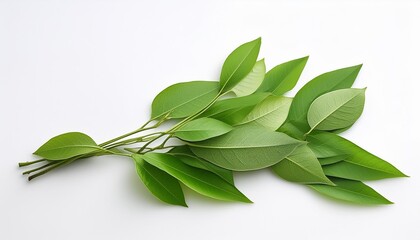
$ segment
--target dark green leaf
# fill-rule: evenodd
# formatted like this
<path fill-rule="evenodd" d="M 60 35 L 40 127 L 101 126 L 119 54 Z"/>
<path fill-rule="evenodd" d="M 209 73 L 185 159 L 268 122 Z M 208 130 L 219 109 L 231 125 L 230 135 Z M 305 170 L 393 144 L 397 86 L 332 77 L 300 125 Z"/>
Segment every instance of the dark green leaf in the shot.
<path fill-rule="evenodd" d="M 269 92 L 275 95 L 280 96 L 289 91 L 295 86 L 305 66 L 309 56 L 297 59 L 278 65 L 269 71 L 266 75 L 264 80 L 261 85 L 257 91 L 262 92 Z"/>
<path fill-rule="evenodd" d="M 216 199 L 228 201 L 237 201 L 249 203 L 252 202 L 235 187 L 211 172 L 189 166 L 190 165 L 185 164 L 176 157 L 165 153 L 153 153 L 152 152 L 144 154 L 143 159 L 154 166 L 166 172 L 176 178 L 188 187 L 201 194 Z"/>
<path fill-rule="evenodd" d="M 234 125 L 240 122 L 254 107 L 257 104 L 266 98 L 270 94 L 266 93 L 255 93 L 247 96 L 232 98 L 220 100 L 214 104 L 206 111 L 200 116 L 205 117 L 211 117 L 219 120 L 231 125 Z"/>
<path fill-rule="evenodd" d="M 94 152 L 103 149 L 98 146 L 92 138 L 85 134 L 78 132 L 71 132 L 62 134 L 52 138 L 49 140 L 33 153 L 36 155 L 49 160 L 61 160 L 66 159 L 80 155 Z"/>
<path fill-rule="evenodd" d="M 198 112 L 212 102 L 217 97 L 219 90 L 219 86 L 218 82 L 204 81 L 194 81 L 190 82 L 185 82 L 172 85 L 165 89 L 157 95 L 153 101 L 151 119 L 158 119 L 167 115 L 168 118 L 183 118 Z"/>
<path fill-rule="evenodd" d="M 377 192 L 368 186 L 358 181 L 348 180 L 336 178 L 330 178 L 336 186 L 320 185 L 307 185 L 316 191 L 320 193 L 329 197 L 349 202 L 360 204 L 393 204 Z"/>
<path fill-rule="evenodd" d="M 343 138 L 333 133 L 323 132 L 308 135 L 307 139 L 309 143 L 310 148 L 315 152 L 318 157 L 328 157 L 340 155 L 347 155 L 345 161 L 352 164 L 351 167 L 347 164 L 343 163 L 336 163 L 340 166 L 345 166 L 347 173 L 353 170 L 358 172 L 353 174 L 357 175 L 359 179 L 375 179 L 393 177 L 404 177 L 405 175 L 391 164 L 361 148 L 350 141 Z M 372 174 L 374 175 L 359 176 L 364 173 L 367 174 Z M 342 174 L 344 170 L 340 167 Z"/>
<path fill-rule="evenodd" d="M 304 183 L 304 184 L 313 183 L 325 184 L 334 185 L 324 174 L 320 164 L 315 156 L 309 148 L 305 145 L 297 147 L 294 152 L 273 166 L 272 168 L 277 175 L 286 180 L 293 182 Z"/>
<path fill-rule="evenodd" d="M 227 169 L 238 171 L 244 171 L 261 169 L 275 164 L 287 156 L 298 146 L 305 143 L 297 140 L 296 140 L 282 133 L 274 132 L 262 127 L 252 126 L 241 126 L 224 135 L 201 142 L 189 143 L 191 150 L 198 156 L 214 164 Z"/>
<path fill-rule="evenodd" d="M 348 179 L 364 181 L 365 180 L 377 180 L 396 177 L 394 173 L 384 172 L 381 168 L 381 170 L 374 169 L 349 162 L 344 160 L 336 163 L 323 166 L 323 169 L 326 175 L 330 176 L 343 178 Z"/>
<path fill-rule="evenodd" d="M 211 163 L 198 157 L 190 150 L 188 146 L 184 145 L 185 146 L 178 146 L 173 148 L 168 152 L 172 155 L 174 155 L 180 160 L 186 164 L 191 166 L 209 171 L 217 175 L 226 181 L 231 184 L 234 184 L 233 174 L 232 171 L 222 168 Z"/>
<path fill-rule="evenodd" d="M 333 91 L 322 95 L 313 101 L 308 111 L 308 115 L 307 116 L 309 125 L 312 129 L 323 130 L 327 131 L 341 129 L 351 126 L 359 118 L 363 111 L 365 98 L 365 89 L 353 89 L 349 88 L 347 89 L 342 89 Z"/>
<path fill-rule="evenodd" d="M 310 81 L 301 88 L 296 95 L 291 105 L 290 112 L 289 110 L 288 120 L 302 123 L 306 123 L 307 119 L 307 113 L 312 102 L 318 97 L 328 92 L 340 89 L 346 88 L 350 88 L 356 78 L 358 73 L 360 70 L 362 65 L 354 66 L 333 71 L 325 73 L 317 77 Z M 309 125 L 307 128 L 309 129 Z"/>
<path fill-rule="evenodd" d="M 210 118 L 201 118 L 190 121 L 178 129 L 174 132 L 174 136 L 186 141 L 191 141 L 191 142 L 204 140 L 225 134 L 233 129 L 230 125 L 218 120 Z"/>
<path fill-rule="evenodd" d="M 318 160 L 320 163 L 320 164 L 324 166 L 325 165 L 333 164 L 339 162 L 340 162 L 346 159 L 347 157 L 347 155 L 338 155 L 336 156 L 329 157 L 323 158 L 318 158 Z"/>
<path fill-rule="evenodd" d="M 244 78 L 245 78 L 255 65 L 259 53 L 261 42 L 261 37 L 250 42 L 245 43 L 237 48 L 228 56 L 223 65 L 220 78 L 220 85 L 224 92 L 228 92 L 233 88 Z"/>
<path fill-rule="evenodd" d="M 162 201 L 170 204 L 177 205 L 186 206 L 184 195 L 181 187 L 177 179 L 163 171 L 144 161 L 141 155 L 137 154 L 133 154 L 133 158 L 135 161 L 137 173 L 139 177 L 152 194 Z"/>

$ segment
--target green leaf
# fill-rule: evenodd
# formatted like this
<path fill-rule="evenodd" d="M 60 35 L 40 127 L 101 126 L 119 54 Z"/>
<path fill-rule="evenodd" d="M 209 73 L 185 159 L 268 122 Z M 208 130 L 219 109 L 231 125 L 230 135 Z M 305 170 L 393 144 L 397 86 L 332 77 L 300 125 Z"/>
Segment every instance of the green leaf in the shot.
<path fill-rule="evenodd" d="M 237 201 L 249 203 L 252 202 L 235 187 L 211 172 L 189 166 L 190 165 L 185 164 L 176 157 L 165 153 L 153 153 L 152 152 L 144 154 L 143 159 L 154 166 L 166 172 L 176 178 L 188 187 L 201 194 L 216 199 L 228 201 Z"/>
<path fill-rule="evenodd" d="M 141 155 L 137 154 L 133 154 L 132 156 L 135 161 L 137 173 L 142 181 L 152 194 L 162 201 L 171 204 L 175 205 L 179 205 L 187 207 L 182 189 L 177 179 L 163 171 L 144 161 Z"/>
<path fill-rule="evenodd" d="M 223 65 L 220 78 L 220 85 L 223 92 L 227 92 L 231 90 L 251 71 L 255 64 L 259 53 L 261 42 L 261 38 L 258 38 L 250 42 L 245 43 L 237 48 L 228 56 Z"/>
<path fill-rule="evenodd" d="M 307 117 L 309 125 L 312 129 L 323 130 L 327 131 L 332 130 L 342 129 L 353 125 L 358 118 L 359 118 L 363 111 L 365 99 L 365 89 L 342 89 L 330 92 L 323 95 L 314 100 L 309 109 Z"/>
<path fill-rule="evenodd" d="M 395 177 L 403 177 L 407 176 L 389 163 L 359 147 L 350 141 L 343 138 L 335 134 L 326 132 L 321 132 L 308 135 L 307 139 L 309 143 L 308 146 L 319 156 L 324 157 L 328 157 L 346 154 L 348 157 L 344 160 L 353 165 L 337 163 L 341 165 L 340 170 L 344 175 L 343 168 L 348 168 L 346 171 L 348 175 L 350 171 L 358 171 L 353 173 L 355 179 L 357 174 L 358 179 L 368 180 Z"/>
<path fill-rule="evenodd" d="M 165 89 L 157 95 L 153 101 L 151 119 L 158 119 L 166 116 L 173 119 L 186 117 L 198 112 L 212 102 L 217 97 L 219 90 L 218 82 L 206 81 L 194 81 L 190 82 L 183 82 L 172 85 Z"/>
<path fill-rule="evenodd" d="M 324 173 L 328 176 L 338 177 L 347 179 L 364 181 L 367 180 L 377 180 L 396 177 L 394 173 L 390 173 L 375 169 L 370 168 L 349 162 L 344 160 L 336 163 L 323 166 Z"/>
<path fill-rule="evenodd" d="M 334 185 L 324 174 L 320 164 L 316 157 L 310 149 L 305 145 L 298 147 L 293 153 L 286 157 L 278 163 L 273 166 L 272 168 L 277 175 L 286 180 L 293 182 L 308 184 L 313 183 L 325 184 Z"/>
<path fill-rule="evenodd" d="M 304 68 L 309 57 L 308 56 L 287 62 L 286 62 L 276 66 L 267 73 L 264 80 L 260 86 L 257 91 L 260 92 L 269 92 L 275 95 L 280 96 L 294 88 Z"/>
<path fill-rule="evenodd" d="M 305 133 L 308 131 L 307 127 L 307 123 L 302 123 L 291 121 L 286 120 L 286 122 L 276 131 L 285 133 L 290 136 L 297 139 L 304 140 Z"/>
<path fill-rule="evenodd" d="M 298 146 L 305 143 L 292 138 L 283 133 L 274 132 L 262 127 L 252 126 L 242 126 L 233 129 L 232 131 L 224 135 L 201 142 L 189 143 L 191 150 L 198 156 L 214 164 L 229 170 L 242 171 L 261 169 L 275 164 L 290 154 Z"/>
<path fill-rule="evenodd" d="M 234 125 L 240 122 L 253 108 L 257 104 L 267 97 L 270 94 L 266 93 L 255 93 L 247 96 L 225 99 L 220 100 L 215 103 L 206 111 L 200 117 L 211 117 L 219 120 L 231 125 Z"/>
<path fill-rule="evenodd" d="M 264 79 L 266 69 L 264 59 L 261 60 L 257 62 L 256 62 L 252 70 L 248 74 L 245 78 L 244 78 L 234 87 L 233 87 L 231 91 L 235 93 L 235 95 L 239 97 L 242 96 L 246 96 L 251 94 L 254 93 L 261 84 Z"/>
<path fill-rule="evenodd" d="M 312 102 L 318 97 L 328 92 L 340 89 L 346 88 L 350 88 L 356 78 L 358 73 L 363 65 L 358 65 L 351 67 L 340 69 L 334 71 L 328 72 L 318 76 L 303 86 L 297 93 L 291 105 L 290 112 L 289 110 L 288 120 L 302 123 L 306 123 L 307 119 L 307 113 Z"/>
<path fill-rule="evenodd" d="M 39 156 L 48 160 L 61 160 L 66 159 L 80 155 L 89 153 L 103 149 L 98 146 L 92 138 L 85 134 L 78 132 L 71 132 L 62 134 L 52 138 L 49 140 L 33 153 L 38 156 Z"/>
<path fill-rule="evenodd" d="M 201 118 L 190 121 L 178 129 L 174 132 L 174 136 L 186 141 L 191 141 L 191 142 L 204 140 L 225 134 L 233 129 L 230 125 L 218 120 L 210 118 Z"/>
<path fill-rule="evenodd" d="M 243 124 L 262 126 L 274 131 L 280 127 L 286 119 L 292 99 L 287 97 L 277 96 L 272 95 L 266 98 L 261 102 L 255 106 L 252 110 L 243 120 L 237 124 L 240 125 L 245 125 Z"/>
<path fill-rule="evenodd" d="M 349 156 L 346 155 L 339 155 L 330 157 L 322 158 L 318 158 L 318 160 L 322 166 L 327 165 L 328 165 L 340 162 L 344 160 Z"/>
<path fill-rule="evenodd" d="M 358 181 L 347 180 L 338 178 L 330 178 L 335 185 L 336 186 L 320 185 L 307 185 L 316 191 L 322 194 L 332 198 L 354 203 L 361 204 L 393 204 L 377 192 L 368 186 Z"/>
<path fill-rule="evenodd" d="M 171 149 L 168 153 L 172 155 L 174 155 L 184 163 L 191 166 L 209 171 L 217 175 L 229 183 L 233 185 L 234 185 L 234 182 L 233 175 L 232 171 L 222 168 L 211 163 L 198 157 L 190 150 L 188 146 L 184 145 L 182 146 L 177 146 Z"/>

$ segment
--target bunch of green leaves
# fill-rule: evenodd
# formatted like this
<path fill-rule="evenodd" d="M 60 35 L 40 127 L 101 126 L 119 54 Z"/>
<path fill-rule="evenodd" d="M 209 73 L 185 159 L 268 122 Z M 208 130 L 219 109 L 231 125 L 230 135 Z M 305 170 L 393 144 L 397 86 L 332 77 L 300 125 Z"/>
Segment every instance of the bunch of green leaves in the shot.
<path fill-rule="evenodd" d="M 276 66 L 267 72 L 264 59 L 258 60 L 261 41 L 259 37 L 236 48 L 227 58 L 222 67 L 219 81 L 196 81 L 177 83 L 163 90 L 153 100 L 150 120 L 137 130 L 99 144 L 86 134 L 75 132 L 66 133 L 52 138 L 33 153 L 42 159 L 18 164 L 23 167 L 34 164 L 41 165 L 25 172 L 30 180 L 59 167 L 90 157 L 104 155 L 117 155 L 132 159 L 139 178 L 153 195 L 162 201 L 170 204 L 186 206 L 182 185 L 208 197 L 227 201 L 252 202 L 235 187 L 233 173 L 239 171 L 251 171 L 269 168 L 278 176 L 288 181 L 302 184 L 324 195 L 337 199 L 360 204 L 387 204 L 392 203 L 361 181 L 406 176 L 391 164 L 338 135 L 351 127 L 362 113 L 365 99 L 365 89 L 351 88 L 362 66 L 360 65 L 344 68 L 322 74 L 311 80 L 298 91 L 293 99 L 282 95 L 294 88 L 306 64 L 308 57 L 299 58 Z M 167 129 L 161 130 L 161 123 L 173 124 Z"/>

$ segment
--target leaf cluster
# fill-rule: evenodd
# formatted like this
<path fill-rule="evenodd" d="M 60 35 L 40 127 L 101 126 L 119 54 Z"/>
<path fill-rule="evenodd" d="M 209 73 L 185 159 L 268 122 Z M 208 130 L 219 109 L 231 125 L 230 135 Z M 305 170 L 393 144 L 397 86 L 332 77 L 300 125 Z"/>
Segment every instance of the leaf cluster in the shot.
<path fill-rule="evenodd" d="M 288 181 L 301 184 L 331 198 L 359 204 L 387 204 L 391 202 L 361 181 L 407 176 L 394 166 L 339 135 L 350 128 L 362 114 L 365 100 L 365 89 L 351 88 L 362 66 L 358 65 L 335 70 L 319 75 L 308 82 L 291 98 L 283 95 L 295 87 L 309 58 L 303 57 L 277 65 L 267 72 L 264 59 L 258 60 L 261 42 L 259 38 L 239 46 L 226 58 L 221 71 L 219 81 L 194 81 L 178 83 L 168 87 L 158 94 L 153 101 L 150 120 L 134 131 L 99 144 L 86 134 L 75 132 L 66 133 L 52 138 L 33 153 L 42 159 L 19 165 L 44 164 L 24 173 L 29 175 L 29 181 L 54 169 L 82 159 L 103 155 L 116 155 L 132 159 L 138 176 L 150 192 L 160 200 L 169 204 L 187 206 L 183 191 L 183 186 L 210 198 L 227 201 L 252 202 L 235 186 L 233 174 L 239 171 L 251 171 L 268 168 L 277 176 Z M 167 129 L 159 131 L 161 124 L 171 119 L 173 124 Z"/>

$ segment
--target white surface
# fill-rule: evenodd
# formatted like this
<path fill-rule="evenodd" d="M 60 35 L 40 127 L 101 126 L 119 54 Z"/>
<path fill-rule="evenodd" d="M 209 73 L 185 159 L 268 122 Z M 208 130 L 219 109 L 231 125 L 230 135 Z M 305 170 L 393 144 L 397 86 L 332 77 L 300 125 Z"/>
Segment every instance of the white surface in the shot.
<path fill-rule="evenodd" d="M 398 1 L 205 1 L 155 1 L 119 0 L 92 1 L 81 0 L 41 1 L 0 0 L 0 142 L 2 149 L 0 172 L 0 239 L 261 239 L 420 239 L 420 163 L 417 152 L 419 144 L 418 86 L 420 2 Z M 255 202 L 251 205 L 219 202 L 201 197 L 190 191 L 185 191 L 189 208 L 167 206 L 154 199 L 139 181 L 130 160 L 114 157 L 95 158 L 61 169 L 28 183 L 16 163 L 33 159 L 30 153 L 50 137 L 68 131 L 84 131 L 100 142 L 134 129 L 148 117 L 151 100 L 164 87 L 180 81 L 199 79 L 217 79 L 222 64 L 228 53 L 238 45 L 259 36 L 263 38 L 261 54 L 270 69 L 278 63 L 307 55 L 311 56 L 297 89 L 313 77 L 328 70 L 365 63 L 356 83 L 356 87 L 368 86 L 366 106 L 363 116 L 346 136 L 368 150 L 388 160 L 412 177 L 374 182 L 369 184 L 397 204 L 380 207 L 363 207 L 340 204 L 325 199 L 302 186 L 279 180 L 267 170 L 236 175 L 237 186 Z"/>

